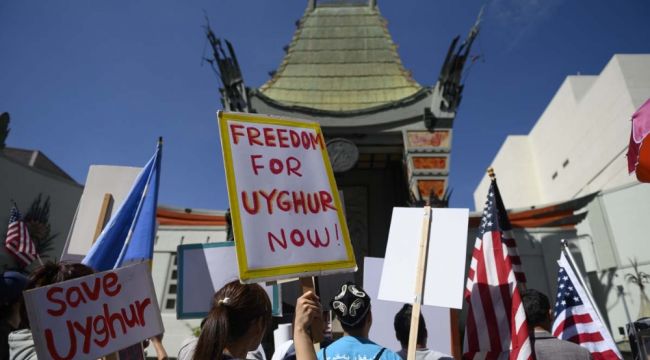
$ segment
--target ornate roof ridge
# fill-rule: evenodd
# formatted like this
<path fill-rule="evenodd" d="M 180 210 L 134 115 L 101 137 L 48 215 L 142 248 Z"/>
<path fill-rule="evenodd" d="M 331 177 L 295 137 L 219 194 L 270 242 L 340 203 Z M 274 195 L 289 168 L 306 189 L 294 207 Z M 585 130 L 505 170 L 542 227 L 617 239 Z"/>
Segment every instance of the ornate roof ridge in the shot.
<path fill-rule="evenodd" d="M 300 21 L 285 56 L 272 78 L 260 87 L 257 93 L 277 103 L 331 112 L 341 111 L 345 112 L 376 108 L 406 99 L 421 91 L 423 87 L 415 81 L 404 67 L 386 25 L 386 21 L 381 15 L 377 7 L 363 6 L 340 6 L 335 3 L 327 6 L 308 7 Z M 350 98 L 350 92 L 355 92 L 354 98 Z"/>

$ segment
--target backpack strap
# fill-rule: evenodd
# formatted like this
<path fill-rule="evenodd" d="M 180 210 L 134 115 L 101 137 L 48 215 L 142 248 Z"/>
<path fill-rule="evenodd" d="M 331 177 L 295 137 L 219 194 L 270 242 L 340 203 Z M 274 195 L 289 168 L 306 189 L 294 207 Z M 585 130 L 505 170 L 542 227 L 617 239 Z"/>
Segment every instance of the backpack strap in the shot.
<path fill-rule="evenodd" d="M 381 349 L 374 358 L 373 360 L 379 360 L 386 349 L 387 348 L 383 347 Z"/>
<path fill-rule="evenodd" d="M 327 360 L 326 350 L 326 346 L 324 349 L 323 347 L 323 359 L 321 360 Z"/>

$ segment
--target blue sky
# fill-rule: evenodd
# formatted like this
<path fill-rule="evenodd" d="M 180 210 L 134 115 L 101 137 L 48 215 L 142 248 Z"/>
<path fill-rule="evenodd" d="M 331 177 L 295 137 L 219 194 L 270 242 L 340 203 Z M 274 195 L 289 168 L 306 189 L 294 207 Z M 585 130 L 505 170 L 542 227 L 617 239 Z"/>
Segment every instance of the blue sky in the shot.
<path fill-rule="evenodd" d="M 227 199 L 215 115 L 220 106 L 217 79 L 201 59 L 206 44 L 202 29 L 206 11 L 216 35 L 228 39 L 234 44 L 247 86 L 258 87 L 268 79 L 268 72 L 277 68 L 305 6 L 306 0 L 123 1 L 0 1 L 0 111 L 9 111 L 12 117 L 8 146 L 41 150 L 82 184 L 90 164 L 143 166 L 153 153 L 158 135 L 165 137 L 160 204 L 182 207 L 226 209 Z M 482 30 L 471 53 L 482 56 L 469 70 L 464 95 L 454 127 L 450 182 L 453 189 L 452 206 L 473 208 L 472 192 L 507 134 L 527 134 L 567 75 L 599 73 L 614 53 L 650 53 L 650 2 L 643 0 L 608 1 L 532 0 L 488 0 Z M 405 65 L 422 85 L 434 84 L 451 39 L 458 34 L 466 35 L 484 1 L 467 0 L 377 1 Z"/>

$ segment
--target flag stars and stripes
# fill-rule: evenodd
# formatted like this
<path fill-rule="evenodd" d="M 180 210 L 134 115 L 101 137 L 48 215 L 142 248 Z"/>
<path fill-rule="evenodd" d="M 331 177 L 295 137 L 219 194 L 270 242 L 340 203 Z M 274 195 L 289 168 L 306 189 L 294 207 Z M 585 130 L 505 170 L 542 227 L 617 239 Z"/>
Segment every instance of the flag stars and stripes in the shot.
<path fill-rule="evenodd" d="M 484 358 L 493 359 L 501 358 L 518 359 L 529 359 L 533 356 L 525 315 L 517 285 L 526 281 L 521 268 L 521 261 L 517 252 L 516 244 L 510 232 L 511 228 L 496 185 L 493 180 L 485 203 L 466 286 L 465 299 L 468 304 L 468 311 L 464 343 L 464 359 Z M 502 291 L 491 291 L 498 287 Z"/>
<path fill-rule="evenodd" d="M 560 302 L 561 305 L 556 307 L 554 310 L 556 316 L 560 313 L 565 310 L 567 306 L 573 306 L 582 305 L 583 303 L 580 298 L 571 281 L 568 276 L 564 275 L 565 276 L 560 276 L 559 280 L 558 287 L 562 291 L 558 290 L 558 297 L 562 299 Z M 560 267 L 560 273 L 565 273 L 564 269 Z"/>
<path fill-rule="evenodd" d="M 11 210 L 5 243 L 6 249 L 11 253 L 25 266 L 27 266 L 37 258 L 36 248 L 29 235 L 28 229 L 22 218 L 22 217 L 15 205 Z"/>
<path fill-rule="evenodd" d="M 582 346 L 589 350 L 593 359 L 613 360 L 622 358 L 609 332 L 602 323 L 598 314 L 575 272 L 563 252 L 559 262 L 560 267 L 559 272 L 557 298 L 554 309 L 554 322 L 552 328 L 553 335 L 561 339 L 573 342 Z"/>

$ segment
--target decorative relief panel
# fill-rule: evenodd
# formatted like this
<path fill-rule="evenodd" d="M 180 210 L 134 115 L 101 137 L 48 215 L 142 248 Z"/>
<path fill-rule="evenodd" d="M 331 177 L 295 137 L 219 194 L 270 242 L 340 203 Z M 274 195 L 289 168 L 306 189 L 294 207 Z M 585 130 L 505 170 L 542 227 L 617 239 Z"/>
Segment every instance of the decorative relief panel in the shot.
<path fill-rule="evenodd" d="M 407 150 L 424 151 L 449 151 L 451 144 L 451 130 L 436 130 L 434 131 L 409 131 L 405 132 L 405 142 Z"/>
<path fill-rule="evenodd" d="M 442 197 L 445 191 L 447 184 L 447 177 L 442 177 L 440 178 L 433 178 L 417 179 L 416 182 L 417 190 L 422 198 L 428 198 L 432 190 L 438 197 Z"/>

